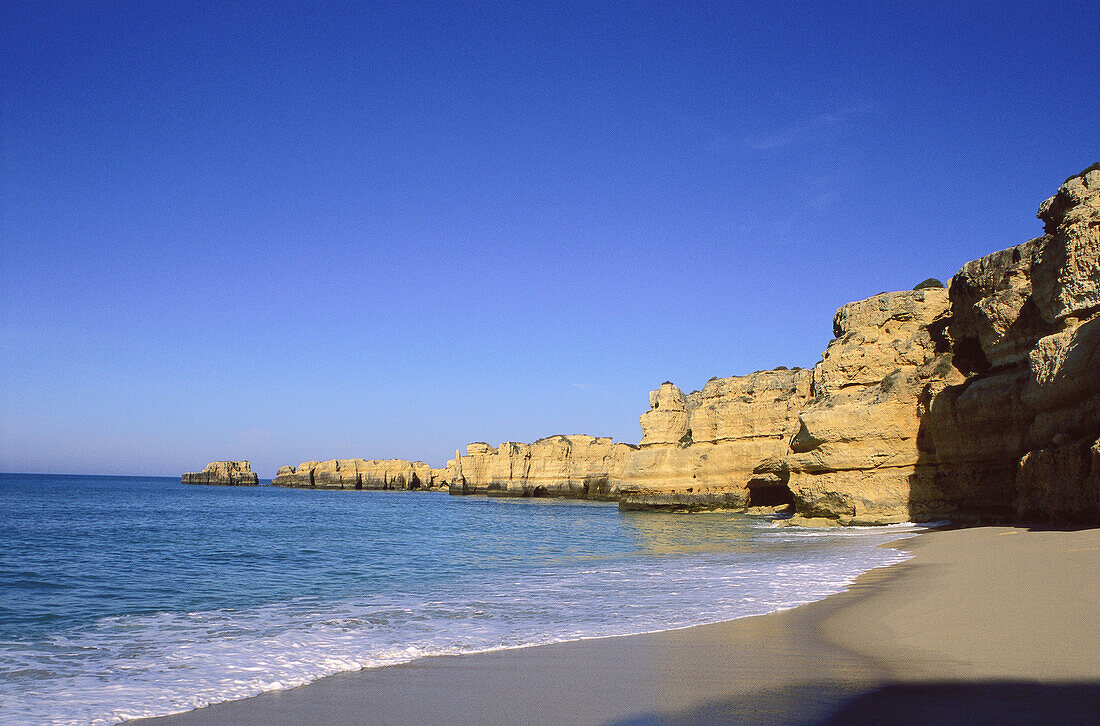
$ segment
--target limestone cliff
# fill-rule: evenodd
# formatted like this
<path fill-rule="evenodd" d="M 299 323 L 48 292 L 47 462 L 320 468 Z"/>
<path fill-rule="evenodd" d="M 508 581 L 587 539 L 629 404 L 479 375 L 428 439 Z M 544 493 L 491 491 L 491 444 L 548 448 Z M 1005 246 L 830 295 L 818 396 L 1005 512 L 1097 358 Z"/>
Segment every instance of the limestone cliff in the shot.
<path fill-rule="evenodd" d="M 937 461 L 936 476 L 913 491 L 915 510 L 960 515 L 1100 521 L 1100 270 L 1100 167 L 1095 166 L 1067 180 L 1038 210 L 1045 232 L 1044 236 L 966 264 L 951 282 L 952 317 L 949 331 L 957 368 L 968 377 L 963 383 L 945 388 L 934 396 L 924 425 Z"/>
<path fill-rule="evenodd" d="M 387 460 L 343 459 L 320 462 L 312 461 L 302 463 L 297 466 L 285 466 L 280 468 L 273 482 L 275 486 L 302 488 L 390 490 L 416 490 L 439 489 L 444 485 L 440 477 L 444 474 L 443 470 L 433 469 L 424 462 L 413 462 L 397 459 Z"/>
<path fill-rule="evenodd" d="M 641 416 L 643 435 L 641 446 L 627 457 L 620 478 L 623 509 L 742 507 L 754 504 L 780 504 L 785 498 L 774 490 L 784 491 L 783 482 L 769 474 L 755 473 L 762 462 L 782 455 L 790 438 L 797 429 L 798 413 L 809 396 L 810 371 L 799 369 L 776 369 L 743 376 L 710 379 L 701 390 L 685 396 L 676 385 L 667 382 L 650 394 L 650 410 Z"/>
<path fill-rule="evenodd" d="M 254 486 L 259 484 L 257 473 L 251 472 L 250 461 L 219 461 L 208 463 L 202 472 L 182 474 L 181 481 L 185 484 L 221 485 L 242 486 Z"/>
<path fill-rule="evenodd" d="M 440 470 L 421 462 L 342 460 L 280 468 L 276 485 L 347 488 L 449 488 L 450 493 L 504 496 L 555 496 L 618 500 L 623 509 L 698 509 L 793 505 L 800 520 L 869 524 L 914 520 L 1047 519 L 1100 522 L 1100 164 L 1070 178 L 1038 209 L 1045 235 L 965 264 L 945 288 L 931 278 L 910 291 L 885 293 L 840 307 L 833 320 L 833 339 L 812 371 L 782 368 L 709 381 L 701 390 L 686 395 L 670 381 L 651 392 L 638 447 L 592 436 L 551 436 L 532 443 L 471 444 Z"/>
<path fill-rule="evenodd" d="M 929 390 L 945 382 L 958 382 L 963 379 L 953 367 L 945 333 L 950 307 L 947 289 L 929 288 L 905 292 L 887 293 L 843 306 L 834 317 L 834 338 L 813 371 L 812 396 L 799 416 L 798 429 L 778 470 L 787 473 L 798 511 L 805 516 L 838 518 L 847 523 L 903 521 L 909 518 L 909 488 L 914 477 L 924 476 L 925 456 L 920 429 Z"/>
<path fill-rule="evenodd" d="M 814 371 L 813 396 L 800 417 L 800 428 L 779 468 L 787 470 L 799 513 L 852 524 L 937 518 L 1100 520 L 1100 169 L 1095 167 L 1069 179 L 1039 210 L 1046 235 L 968 263 L 950 281 L 948 294 L 933 289 L 883 295 L 841 308 L 834 323 L 836 337 Z"/>
<path fill-rule="evenodd" d="M 797 422 L 797 412 L 809 393 L 809 371 L 783 369 L 709 381 L 702 390 L 685 396 L 679 388 L 667 382 L 650 394 L 651 409 L 640 417 L 644 435 L 640 447 L 589 436 L 553 436 L 528 444 L 507 442 L 495 448 L 485 443 L 469 444 L 465 457 L 458 454 L 448 465 L 451 493 L 505 496 L 559 496 L 619 500 L 624 508 L 705 509 L 719 507 L 743 507 L 750 502 L 750 481 L 762 492 L 773 484 L 772 480 L 752 473 L 761 460 L 782 454 Z"/>
<path fill-rule="evenodd" d="M 636 448 L 625 444 L 612 442 L 610 438 L 581 435 L 561 436 L 545 437 L 530 444 L 506 442 L 495 448 L 485 443 L 468 444 L 466 456 L 458 454 L 447 466 L 451 492 L 457 494 L 486 494 L 494 496 L 553 496 L 601 499 L 616 498 L 625 456 Z"/>
<path fill-rule="evenodd" d="M 650 410 L 641 416 L 643 435 L 638 448 L 588 436 L 555 436 L 530 444 L 472 444 L 447 465 L 451 493 L 567 496 L 618 499 L 622 508 L 714 508 L 793 503 L 800 517 L 854 524 L 937 519 L 1049 519 L 1100 522 L 1100 166 L 1095 165 L 1066 181 L 1038 210 L 1046 230 L 1044 236 L 966 264 L 944 289 L 932 279 L 909 291 L 883 294 L 839 308 L 833 322 L 834 338 L 813 371 L 780 369 L 709 381 L 702 390 L 686 395 L 669 381 L 649 395 Z"/>

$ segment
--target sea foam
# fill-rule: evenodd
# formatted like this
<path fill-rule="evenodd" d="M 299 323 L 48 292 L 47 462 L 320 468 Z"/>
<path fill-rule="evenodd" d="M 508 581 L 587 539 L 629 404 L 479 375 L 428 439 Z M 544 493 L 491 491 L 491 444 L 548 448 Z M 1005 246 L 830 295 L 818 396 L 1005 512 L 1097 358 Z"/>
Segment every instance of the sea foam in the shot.
<path fill-rule="evenodd" d="M 620 513 L 613 507 L 562 503 L 530 505 L 411 494 L 253 491 L 247 494 L 187 493 L 187 505 L 151 526 L 176 549 L 180 567 L 154 575 L 155 563 L 140 554 L 97 557 L 86 551 L 77 558 L 99 571 L 78 573 L 37 572 L 36 578 L 69 583 L 31 598 L 22 616 L 1 611 L 27 627 L 0 629 L 0 695 L 7 724 L 109 724 L 136 717 L 170 714 L 268 691 L 295 687 L 339 672 L 397 664 L 429 656 L 479 652 L 587 638 L 667 630 L 787 609 L 843 590 L 862 572 L 906 559 L 904 552 L 877 546 L 909 535 L 915 527 L 815 530 L 771 527 L 767 520 L 719 513 L 689 516 Z M 203 511 L 229 509 L 224 521 L 239 530 L 222 533 L 222 547 L 186 527 L 197 527 Z M 113 514 L 93 497 L 85 517 L 123 516 L 131 494 L 116 484 L 99 493 L 121 509 Z M 80 618 L 57 619 L 59 608 L 83 598 Z M 181 494 L 166 481 L 144 485 L 169 500 Z M 270 556 L 233 558 L 230 548 L 245 544 Z M 79 525 L 70 546 L 85 546 Z M 161 607 L 141 607 L 144 594 Z M 409 520 L 430 520 L 431 526 L 409 526 Z M 225 594 L 226 578 L 240 589 Z M 30 560 L 16 564 L 35 571 Z"/>

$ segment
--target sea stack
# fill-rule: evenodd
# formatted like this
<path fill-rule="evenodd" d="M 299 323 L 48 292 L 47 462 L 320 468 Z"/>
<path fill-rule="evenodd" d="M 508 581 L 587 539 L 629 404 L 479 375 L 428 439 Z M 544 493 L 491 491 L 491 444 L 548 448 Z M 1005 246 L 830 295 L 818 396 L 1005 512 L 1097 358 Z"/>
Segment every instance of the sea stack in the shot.
<path fill-rule="evenodd" d="M 257 474 L 251 471 L 250 461 L 218 461 L 207 464 L 202 472 L 190 473 L 183 474 L 181 478 L 184 484 L 220 485 L 227 486 L 257 486 L 259 482 Z"/>

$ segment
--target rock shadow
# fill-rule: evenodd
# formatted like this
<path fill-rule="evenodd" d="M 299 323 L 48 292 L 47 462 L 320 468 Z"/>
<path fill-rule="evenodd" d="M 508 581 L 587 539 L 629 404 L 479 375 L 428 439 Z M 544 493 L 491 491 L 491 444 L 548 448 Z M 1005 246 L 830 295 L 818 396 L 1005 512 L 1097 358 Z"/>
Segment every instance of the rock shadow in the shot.
<path fill-rule="evenodd" d="M 966 724 L 970 726 L 1031 726 L 1035 724 L 1100 724 L 1100 683 L 1045 684 L 1023 681 L 993 681 L 970 683 L 889 684 L 853 694 L 851 688 L 838 684 L 810 684 L 712 701 L 681 711 L 645 713 L 612 722 L 609 726 L 731 726 L 743 724 L 757 726 L 862 726 L 866 725 L 917 726 Z"/>

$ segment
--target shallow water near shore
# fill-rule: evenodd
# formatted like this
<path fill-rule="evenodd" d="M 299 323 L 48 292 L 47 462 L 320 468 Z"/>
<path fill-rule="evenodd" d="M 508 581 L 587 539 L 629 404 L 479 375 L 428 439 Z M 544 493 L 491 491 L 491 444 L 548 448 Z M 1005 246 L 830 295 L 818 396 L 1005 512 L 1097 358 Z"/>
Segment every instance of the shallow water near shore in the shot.
<path fill-rule="evenodd" d="M 611 504 L 547 500 L 501 500 L 428 493 L 323 491 L 187 486 L 172 478 L 0 475 L 0 707 L 8 724 L 101 724 L 180 711 L 305 683 L 342 671 L 400 663 L 429 655 L 473 652 L 578 639 L 664 630 L 761 614 L 813 601 L 844 589 L 859 573 L 906 559 L 904 552 L 876 546 L 903 537 L 913 527 L 819 530 L 774 527 L 767 519 L 730 514 L 621 513 Z"/>

